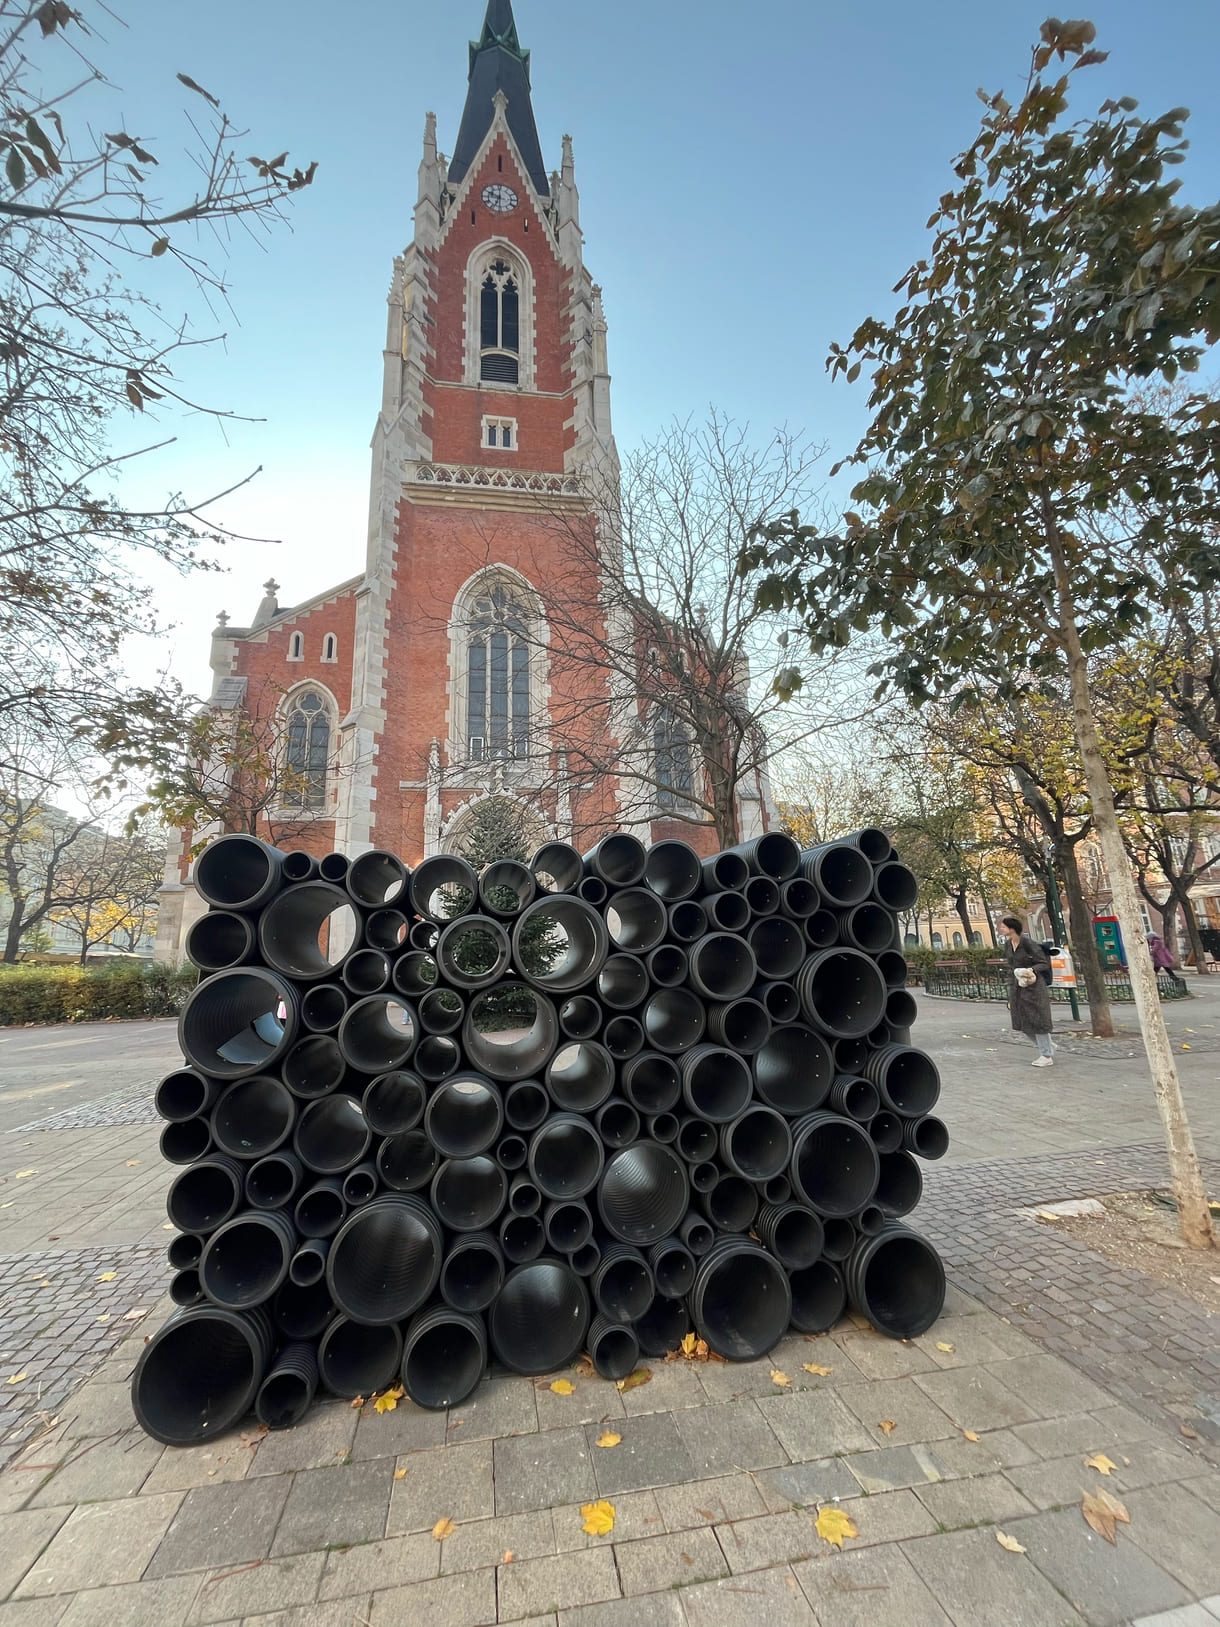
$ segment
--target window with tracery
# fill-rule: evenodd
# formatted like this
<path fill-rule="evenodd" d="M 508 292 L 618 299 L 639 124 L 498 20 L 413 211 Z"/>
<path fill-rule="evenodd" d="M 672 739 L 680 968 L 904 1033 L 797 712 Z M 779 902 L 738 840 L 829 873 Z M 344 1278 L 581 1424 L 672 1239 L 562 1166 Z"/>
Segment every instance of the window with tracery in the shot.
<path fill-rule="evenodd" d="M 286 769 L 283 799 L 284 806 L 313 810 L 325 805 L 331 729 L 328 707 L 322 697 L 314 690 L 306 690 L 290 697 L 287 714 Z"/>
<path fill-rule="evenodd" d="M 519 381 L 520 359 L 520 288 L 515 270 L 507 260 L 497 257 L 486 267 L 480 291 L 480 381 L 516 385 Z"/>
<path fill-rule="evenodd" d="M 653 729 L 654 768 L 658 807 L 671 809 L 690 798 L 693 790 L 692 759 L 690 741 L 684 729 L 668 708 L 660 708 L 654 720 Z"/>
<path fill-rule="evenodd" d="M 467 665 L 467 744 L 470 760 L 528 756 L 531 702 L 530 683 L 529 616 L 499 582 L 472 602 L 468 624 Z"/>

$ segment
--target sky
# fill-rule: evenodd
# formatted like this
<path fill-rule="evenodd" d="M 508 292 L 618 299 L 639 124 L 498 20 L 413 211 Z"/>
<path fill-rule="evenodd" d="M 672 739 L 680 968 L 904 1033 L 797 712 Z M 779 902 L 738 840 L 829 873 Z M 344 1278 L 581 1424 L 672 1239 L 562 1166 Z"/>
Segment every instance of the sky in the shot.
<path fill-rule="evenodd" d="M 827 465 L 852 447 L 866 423 L 866 384 L 830 384 L 823 366 L 829 342 L 847 340 L 863 317 L 893 312 L 892 286 L 924 249 L 926 221 L 980 120 L 976 89 L 1019 91 L 1044 9 L 1012 0 L 855 0 L 849 5 L 790 0 L 612 0 L 514 0 L 520 41 L 532 51 L 533 101 L 548 169 L 558 166 L 561 134 L 573 136 L 587 263 L 605 291 L 616 436 L 623 453 L 675 417 L 703 416 L 712 405 L 763 435 L 782 423 L 828 443 Z M 215 512 L 233 529 L 255 540 L 228 546 L 223 577 L 152 577 L 167 634 L 129 649 L 128 667 L 140 680 L 163 668 L 206 693 L 209 632 L 220 609 L 248 624 L 269 573 L 281 584 L 280 603 L 298 603 L 363 569 L 370 443 L 379 398 L 391 259 L 409 242 L 425 109 L 437 112 L 441 150 L 452 152 L 466 89 L 467 44 L 480 30 L 485 0 L 366 0 L 358 7 L 287 0 L 115 0 L 121 18 L 95 46 L 113 88 L 95 92 L 97 121 L 155 143 L 170 196 L 189 134 L 183 110 L 205 111 L 174 79 L 183 70 L 216 95 L 249 136 L 243 151 L 320 163 L 315 184 L 291 208 L 291 226 L 254 241 L 239 233 L 222 252 L 232 309 L 202 309 L 168 259 L 149 262 L 140 284 L 172 320 L 189 310 L 197 335 L 224 334 L 223 343 L 185 358 L 182 377 L 195 398 L 256 420 L 234 424 L 196 415 L 155 426 L 175 442 L 126 477 L 128 496 L 208 495 L 262 471 Z M 1202 205 L 1220 198 L 1220 4 L 1215 0 L 1095 0 L 1087 10 L 1110 61 L 1076 75 L 1073 109 L 1085 115 L 1107 97 L 1133 94 L 1147 113 L 1191 107 L 1183 198 Z"/>

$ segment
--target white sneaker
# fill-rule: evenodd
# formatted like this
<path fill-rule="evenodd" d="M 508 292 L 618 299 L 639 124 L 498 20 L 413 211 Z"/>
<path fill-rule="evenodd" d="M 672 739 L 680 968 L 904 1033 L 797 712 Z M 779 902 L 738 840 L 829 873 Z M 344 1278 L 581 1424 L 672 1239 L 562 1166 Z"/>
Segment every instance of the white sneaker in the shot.
<path fill-rule="evenodd" d="M 1030 1064 L 1034 1067 L 1049 1067 L 1053 1065 L 1053 1057 L 1040 1055 Z"/>

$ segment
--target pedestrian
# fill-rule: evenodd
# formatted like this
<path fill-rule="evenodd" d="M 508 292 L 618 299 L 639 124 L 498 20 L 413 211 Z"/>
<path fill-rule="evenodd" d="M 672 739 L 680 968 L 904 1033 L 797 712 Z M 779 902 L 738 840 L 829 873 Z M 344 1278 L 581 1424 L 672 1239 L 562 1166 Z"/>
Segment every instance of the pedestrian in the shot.
<path fill-rule="evenodd" d="M 1053 1066 L 1052 1022 L 1049 978 L 1052 965 L 1047 952 L 1026 933 L 1020 920 L 1015 917 L 1004 917 L 1001 924 L 1009 943 L 1007 954 L 1010 973 L 1010 1005 L 1012 1029 L 1022 1033 L 1035 1044 L 1039 1053 L 1032 1064 L 1036 1067 Z"/>
<path fill-rule="evenodd" d="M 1172 970 L 1174 963 L 1172 953 L 1162 939 L 1155 932 L 1149 932 L 1146 936 L 1149 949 L 1154 966 L 1158 972 Z"/>

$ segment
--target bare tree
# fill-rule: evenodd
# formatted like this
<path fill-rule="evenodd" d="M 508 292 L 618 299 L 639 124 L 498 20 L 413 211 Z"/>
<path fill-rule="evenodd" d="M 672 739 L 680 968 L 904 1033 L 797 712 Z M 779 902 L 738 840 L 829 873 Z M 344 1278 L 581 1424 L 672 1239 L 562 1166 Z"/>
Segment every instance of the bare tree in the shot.
<path fill-rule="evenodd" d="M 49 749 L 34 733 L 16 728 L 10 717 L 4 730 L 4 761 L 0 771 L 0 903 L 3 907 L 3 946 L 0 959 L 9 964 L 19 958 L 23 941 L 42 927 L 54 913 L 75 903 L 72 872 L 75 853 L 94 827 L 92 817 L 72 815 L 56 805 L 56 791 L 70 772 L 69 761 L 54 744 Z"/>
<path fill-rule="evenodd" d="M 146 823 L 131 833 L 92 828 L 83 831 L 60 866 L 60 889 L 68 895 L 68 902 L 49 913 L 54 924 L 71 932 L 79 942 L 79 962 L 84 965 L 91 949 L 118 941 L 134 951 L 156 909 L 156 894 L 162 883 L 166 852 L 164 833 Z"/>

